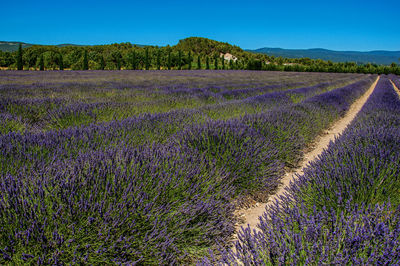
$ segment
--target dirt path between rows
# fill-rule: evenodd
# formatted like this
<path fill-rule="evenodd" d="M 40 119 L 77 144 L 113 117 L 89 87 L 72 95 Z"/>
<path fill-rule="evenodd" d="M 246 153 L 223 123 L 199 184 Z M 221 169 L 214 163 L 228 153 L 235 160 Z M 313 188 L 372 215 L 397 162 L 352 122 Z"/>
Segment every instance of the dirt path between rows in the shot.
<path fill-rule="evenodd" d="M 394 88 L 396 92 L 399 96 L 400 98 L 400 90 L 390 78 L 390 83 L 391 81 L 392 85 Z"/>
<path fill-rule="evenodd" d="M 303 170 L 309 163 L 317 158 L 328 146 L 330 141 L 334 141 L 335 137 L 342 133 L 349 124 L 350 124 L 372 93 L 380 77 L 379 76 L 370 87 L 364 95 L 363 95 L 352 104 L 345 116 L 337 121 L 321 136 L 316 139 L 311 151 L 305 154 L 300 167 L 293 170 L 293 171 L 286 173 L 281 182 L 282 183 L 274 195 L 270 196 L 268 203 L 256 203 L 255 207 L 239 211 L 239 216 L 246 221 L 245 222 L 237 225 L 236 228 L 238 233 L 242 226 L 246 227 L 248 224 L 252 230 L 259 230 L 257 226 L 259 222 L 259 217 L 262 216 L 265 211 L 266 206 L 271 204 L 277 200 L 279 196 L 284 195 L 285 189 L 296 176 L 303 174 Z M 237 233 L 233 239 L 237 240 Z"/>

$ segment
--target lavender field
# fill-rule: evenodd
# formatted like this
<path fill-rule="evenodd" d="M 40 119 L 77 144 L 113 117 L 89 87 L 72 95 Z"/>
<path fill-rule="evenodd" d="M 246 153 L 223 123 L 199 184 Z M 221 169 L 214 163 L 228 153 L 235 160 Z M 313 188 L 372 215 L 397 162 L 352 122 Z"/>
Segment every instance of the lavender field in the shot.
<path fill-rule="evenodd" d="M 383 76 L 370 99 L 347 130 L 290 188 L 283 202 L 272 209 L 272 219 L 263 218 L 260 233 L 243 229 L 235 252 L 229 250 L 237 219 L 234 211 L 254 201 L 265 202 L 277 188 L 286 170 L 297 166 L 304 153 L 321 133 L 347 112 L 354 101 L 364 94 L 376 79 L 376 75 L 353 74 L 199 70 L 195 71 L 62 71 L 37 72 L 0 71 L 0 264 L 135 264 L 142 265 L 175 264 L 235 264 L 239 261 L 246 265 L 305 264 L 331 263 L 352 264 L 398 263 L 400 258 L 399 188 L 400 162 L 399 148 L 400 101 L 390 80 L 399 86 L 400 80 L 397 76 Z"/>

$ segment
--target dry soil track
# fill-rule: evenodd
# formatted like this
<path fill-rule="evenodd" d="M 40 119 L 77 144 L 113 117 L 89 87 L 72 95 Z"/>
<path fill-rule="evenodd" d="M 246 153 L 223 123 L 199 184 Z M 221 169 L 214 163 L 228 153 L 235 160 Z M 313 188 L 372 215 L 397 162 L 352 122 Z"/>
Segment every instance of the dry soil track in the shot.
<path fill-rule="evenodd" d="M 400 98 L 400 90 L 395 84 L 392 80 L 389 81 L 393 84 L 392 85 L 394 88 L 396 92 L 399 96 Z"/>
<path fill-rule="evenodd" d="M 285 187 L 289 185 L 292 180 L 303 173 L 303 169 L 312 161 L 316 159 L 329 145 L 330 141 L 334 141 L 335 137 L 342 133 L 349 124 L 350 124 L 372 93 L 380 77 L 378 77 L 365 94 L 364 94 L 352 104 L 345 116 L 337 121 L 321 136 L 315 140 L 312 150 L 305 154 L 300 167 L 293 170 L 293 171 L 286 173 L 284 177 L 281 181 L 282 183 L 274 195 L 270 196 L 268 203 L 258 203 L 252 208 L 241 210 L 239 215 L 246 220 L 245 222 L 237 225 L 237 233 L 241 226 L 245 227 L 249 225 L 251 229 L 258 230 L 257 225 L 259 222 L 259 217 L 262 216 L 265 211 L 266 206 L 271 204 L 275 201 L 279 199 L 279 196 L 283 195 L 285 191 Z M 237 235 L 235 235 L 233 240 L 237 240 Z"/>

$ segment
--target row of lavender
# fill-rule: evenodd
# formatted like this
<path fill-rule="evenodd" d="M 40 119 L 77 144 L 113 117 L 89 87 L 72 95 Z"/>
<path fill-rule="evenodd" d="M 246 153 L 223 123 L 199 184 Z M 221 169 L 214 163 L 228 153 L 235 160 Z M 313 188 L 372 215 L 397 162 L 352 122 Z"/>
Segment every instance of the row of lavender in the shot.
<path fill-rule="evenodd" d="M 220 263 L 235 264 L 239 261 L 246 265 L 305 264 L 322 264 L 343 265 L 347 264 L 368 265 L 396 265 L 400 263 L 400 199 L 398 195 L 400 187 L 400 115 L 400 98 L 387 77 L 382 77 L 375 90 L 354 121 L 338 139 L 313 163 L 305 171 L 289 188 L 286 195 L 266 212 L 261 219 L 260 232 L 253 232 L 247 227 L 240 232 L 240 239 L 236 244 L 236 252 L 225 252 L 222 258 L 211 257 L 203 259 L 202 264 L 216 264 Z M 392 76 L 393 82 L 400 84 L 398 77 Z"/>
<path fill-rule="evenodd" d="M 0 137 L 2 177 L 0 181 L 0 225 L 2 232 L 0 239 L 0 263 L 47 263 L 51 264 L 68 263 L 140 263 L 145 264 L 190 263 L 207 253 L 210 247 L 215 248 L 215 243 L 227 243 L 234 230 L 235 218 L 233 214 L 236 202 L 240 202 L 250 195 L 263 199 L 265 192 L 274 191 L 282 174 L 283 165 L 295 164 L 305 146 L 319 133 L 347 110 L 352 102 L 367 90 L 374 77 L 365 77 L 362 81 L 308 98 L 300 102 L 287 105 L 225 121 L 215 121 L 207 119 L 198 109 L 137 117 L 119 121 L 43 133 L 11 133 Z M 269 100 L 263 96 L 252 100 L 257 101 Z"/>

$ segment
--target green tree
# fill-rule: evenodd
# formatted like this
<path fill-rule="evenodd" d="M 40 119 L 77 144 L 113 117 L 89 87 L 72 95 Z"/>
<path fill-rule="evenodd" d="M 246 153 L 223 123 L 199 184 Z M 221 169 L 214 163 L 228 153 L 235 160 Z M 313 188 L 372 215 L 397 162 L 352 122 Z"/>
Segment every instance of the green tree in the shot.
<path fill-rule="evenodd" d="M 2 52 L 0 49 L 0 66 L 4 67 L 8 67 L 15 62 L 15 57 L 10 53 L 12 52 Z M 35 59 L 35 63 L 37 63 L 36 60 L 37 60 L 37 56 Z"/>
<path fill-rule="evenodd" d="M 188 69 L 191 70 L 192 60 L 191 55 L 191 51 L 189 51 L 188 54 Z"/>
<path fill-rule="evenodd" d="M 27 48 L 25 49 L 23 49 L 23 60 L 28 69 L 31 67 L 35 67 L 37 62 L 37 60 L 41 52 L 39 49 L 35 49 Z"/>
<path fill-rule="evenodd" d="M 222 69 L 226 70 L 225 69 L 225 60 L 223 55 L 221 58 Z"/>
<path fill-rule="evenodd" d="M 102 54 L 100 57 L 100 69 L 103 70 L 105 69 L 105 62 L 104 57 Z"/>
<path fill-rule="evenodd" d="M 137 68 L 137 56 L 135 51 L 133 49 L 131 56 L 131 66 L 133 70 L 136 70 Z"/>
<path fill-rule="evenodd" d="M 88 54 L 86 49 L 84 50 L 83 63 L 83 70 L 87 70 L 89 69 L 88 60 Z"/>
<path fill-rule="evenodd" d="M 64 70 L 63 57 L 61 53 L 59 55 L 59 70 Z"/>
<path fill-rule="evenodd" d="M 216 55 L 214 59 L 215 59 L 214 62 L 214 69 L 217 70 L 218 70 L 218 56 Z"/>
<path fill-rule="evenodd" d="M 116 60 L 116 66 L 117 70 L 121 70 L 122 65 L 121 62 L 121 57 L 117 57 Z"/>
<path fill-rule="evenodd" d="M 206 56 L 206 69 L 209 70 L 210 69 L 209 58 L 210 57 Z"/>
<path fill-rule="evenodd" d="M 150 60 L 149 53 L 149 49 L 150 48 L 146 47 L 145 52 L 145 69 L 148 70 L 149 70 L 150 66 Z"/>
<path fill-rule="evenodd" d="M 45 69 L 44 62 L 44 58 L 42 53 L 39 58 L 39 67 L 40 71 L 44 71 Z"/>
<path fill-rule="evenodd" d="M 51 69 L 55 70 L 59 68 L 59 54 L 52 50 L 48 50 L 43 53 L 44 63 L 47 69 Z"/>
<path fill-rule="evenodd" d="M 232 58 L 230 61 L 229 59 L 229 67 L 231 70 L 234 69 L 234 66 Z"/>
<path fill-rule="evenodd" d="M 197 59 L 197 69 L 200 70 L 201 68 L 201 61 L 200 54 Z"/>
<path fill-rule="evenodd" d="M 23 70 L 23 55 L 22 46 L 20 42 L 17 55 L 17 69 L 19 70 Z"/>
<path fill-rule="evenodd" d="M 116 49 L 111 52 L 110 57 L 111 60 L 114 64 L 115 65 L 115 69 L 120 70 L 121 70 L 122 64 L 122 55 L 120 51 L 121 50 Z"/>
<path fill-rule="evenodd" d="M 180 49 L 178 52 L 178 69 L 181 70 L 182 68 L 182 53 Z"/>
<path fill-rule="evenodd" d="M 161 66 L 161 51 L 159 48 L 157 51 L 157 69 L 160 70 Z"/>
<path fill-rule="evenodd" d="M 168 66 L 168 70 L 171 70 L 171 62 L 172 64 L 171 57 L 171 51 L 169 48 L 168 53 L 168 60 L 167 64 Z"/>

